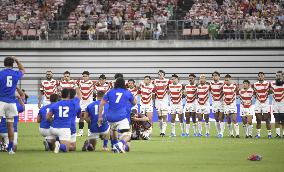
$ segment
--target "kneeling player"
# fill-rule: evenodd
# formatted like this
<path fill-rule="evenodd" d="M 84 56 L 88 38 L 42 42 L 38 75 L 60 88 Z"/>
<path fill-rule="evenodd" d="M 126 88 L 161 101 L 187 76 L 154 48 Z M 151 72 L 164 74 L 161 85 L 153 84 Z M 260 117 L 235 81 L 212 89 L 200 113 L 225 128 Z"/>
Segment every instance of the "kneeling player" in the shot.
<path fill-rule="evenodd" d="M 133 109 L 131 115 L 131 120 L 132 132 L 131 139 L 134 140 L 138 140 L 142 139 L 144 140 L 148 140 L 150 139 L 149 135 L 150 135 L 149 129 L 151 128 L 151 122 L 150 124 L 149 119 L 146 115 L 140 114 L 138 114 L 137 110 Z"/>

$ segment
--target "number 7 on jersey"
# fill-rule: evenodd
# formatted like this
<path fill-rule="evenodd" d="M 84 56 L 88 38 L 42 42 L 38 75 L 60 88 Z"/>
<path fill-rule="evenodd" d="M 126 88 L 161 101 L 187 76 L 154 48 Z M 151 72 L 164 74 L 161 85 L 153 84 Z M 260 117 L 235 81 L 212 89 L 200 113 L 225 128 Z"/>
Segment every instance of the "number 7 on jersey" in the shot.
<path fill-rule="evenodd" d="M 117 97 L 115 103 L 119 103 L 120 100 L 123 94 L 124 93 L 117 92 L 116 95 Z"/>

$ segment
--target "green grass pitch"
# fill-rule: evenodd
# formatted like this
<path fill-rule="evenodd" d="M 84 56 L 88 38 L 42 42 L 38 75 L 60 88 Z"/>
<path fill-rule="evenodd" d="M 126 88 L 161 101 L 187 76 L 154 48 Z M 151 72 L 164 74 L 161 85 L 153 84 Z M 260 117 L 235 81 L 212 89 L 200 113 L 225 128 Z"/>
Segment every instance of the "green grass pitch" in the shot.
<path fill-rule="evenodd" d="M 179 126 L 176 126 L 177 134 L 177 138 L 170 138 L 168 137 L 162 138 L 157 135 L 159 134 L 157 125 L 154 126 L 154 135 L 150 141 L 131 141 L 132 147 L 130 153 L 122 154 L 114 154 L 110 152 L 101 152 L 102 143 L 100 142 L 96 152 L 81 152 L 81 148 L 86 137 L 77 137 L 77 151 L 70 153 L 63 153 L 55 154 L 52 152 L 47 152 L 43 151 L 42 137 L 38 134 L 38 124 L 32 123 L 19 123 L 19 139 L 18 152 L 14 155 L 9 155 L 0 151 L 0 172 L 53 172 L 57 171 L 64 172 L 122 172 L 150 172 L 154 171 L 161 172 L 178 172 L 182 171 L 201 172 L 240 172 L 244 171 L 269 172 L 279 172 L 284 170 L 284 139 L 267 139 L 266 129 L 262 130 L 262 139 L 245 139 L 242 135 L 240 139 L 234 139 L 227 137 L 221 139 L 215 138 L 215 127 L 213 123 L 211 125 L 211 138 L 199 138 L 194 137 L 184 138 L 180 137 Z M 263 160 L 258 162 L 247 161 L 247 157 L 253 153 L 257 153 L 263 156 Z M 240 133 L 243 133 L 242 128 L 240 124 Z M 168 131 L 172 127 L 168 125 Z"/>

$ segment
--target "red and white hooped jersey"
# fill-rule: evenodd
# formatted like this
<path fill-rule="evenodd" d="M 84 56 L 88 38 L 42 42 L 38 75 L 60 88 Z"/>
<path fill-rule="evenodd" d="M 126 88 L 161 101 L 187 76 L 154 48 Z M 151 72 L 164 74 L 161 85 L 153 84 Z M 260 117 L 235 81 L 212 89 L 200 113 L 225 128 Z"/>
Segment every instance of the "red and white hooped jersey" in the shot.
<path fill-rule="evenodd" d="M 59 85 L 57 80 L 52 79 L 50 80 L 43 80 L 41 83 L 40 91 L 42 91 L 44 96 L 45 96 L 46 100 L 50 100 L 50 95 L 53 94 L 58 94 L 58 85 Z"/>
<path fill-rule="evenodd" d="M 168 87 L 170 83 L 171 83 L 169 79 L 155 79 L 153 83 L 155 85 L 156 91 L 156 99 L 162 100 L 163 99 L 164 99 L 168 91 Z"/>
<path fill-rule="evenodd" d="M 77 87 L 76 82 L 75 80 L 71 80 L 67 81 L 66 80 L 63 80 L 59 81 L 59 86 L 62 91 L 64 88 L 71 89 L 73 88 L 74 89 Z"/>
<path fill-rule="evenodd" d="M 106 82 L 103 84 L 99 83 L 101 82 L 96 82 L 95 85 L 95 90 L 96 92 L 101 91 L 103 91 L 105 93 L 111 89 L 112 87 L 112 83 L 110 82 Z"/>
<path fill-rule="evenodd" d="M 138 93 L 138 90 L 136 86 L 135 86 L 132 88 L 128 87 L 127 89 L 131 92 L 134 97 L 137 97 Z"/>
<path fill-rule="evenodd" d="M 225 84 L 223 87 L 224 99 L 224 103 L 227 105 L 232 105 L 230 104 L 235 103 L 236 99 L 237 90 L 237 86 L 236 84 L 232 84 L 228 85 Z"/>
<path fill-rule="evenodd" d="M 252 102 L 254 94 L 254 90 L 251 88 L 249 88 L 246 90 L 242 88 L 243 89 L 239 90 L 239 92 L 241 103 L 242 104 L 244 108 L 250 108 L 252 106 Z"/>
<path fill-rule="evenodd" d="M 184 86 L 184 88 L 186 92 L 187 96 L 186 94 L 186 102 L 188 103 L 192 103 L 196 100 L 197 96 L 197 86 L 196 84 L 190 85 L 192 84 L 188 84 Z"/>
<path fill-rule="evenodd" d="M 78 80 L 77 84 L 81 92 L 82 97 L 82 101 L 83 100 L 93 99 L 93 94 L 95 87 L 95 81 L 91 80 L 86 81 L 82 80 Z"/>
<path fill-rule="evenodd" d="M 197 87 L 197 100 L 199 105 L 206 105 L 204 104 L 208 103 L 209 99 L 209 92 L 211 88 L 209 87 L 212 87 L 208 84 L 204 84 L 204 85 L 199 84 Z"/>
<path fill-rule="evenodd" d="M 155 86 L 153 84 L 149 84 L 147 87 L 143 82 L 140 86 L 139 91 L 138 89 L 138 94 L 140 94 L 140 98 L 141 98 L 140 100 L 142 104 L 152 104 L 153 102 L 153 101 L 152 97 L 156 90 L 155 91 Z"/>
<path fill-rule="evenodd" d="M 277 86 L 275 81 L 274 81 L 272 82 L 271 83 L 271 89 L 273 93 L 273 99 L 277 102 L 284 102 L 284 85 L 280 86 Z"/>
<path fill-rule="evenodd" d="M 256 99 L 261 103 L 265 103 L 268 98 L 269 91 L 270 87 L 270 83 L 267 81 L 263 81 L 261 84 L 259 81 L 253 84 L 253 88 L 255 92 L 256 96 Z"/>
<path fill-rule="evenodd" d="M 182 97 L 183 91 L 183 85 L 179 83 L 178 82 L 175 86 L 172 82 L 170 85 L 169 83 L 169 89 L 171 101 L 172 104 L 181 104 Z"/>
<path fill-rule="evenodd" d="M 223 95 L 223 90 L 224 82 L 222 81 L 218 81 L 217 83 L 213 81 L 210 82 L 211 88 L 211 93 L 210 91 L 213 101 L 222 101 Z"/>

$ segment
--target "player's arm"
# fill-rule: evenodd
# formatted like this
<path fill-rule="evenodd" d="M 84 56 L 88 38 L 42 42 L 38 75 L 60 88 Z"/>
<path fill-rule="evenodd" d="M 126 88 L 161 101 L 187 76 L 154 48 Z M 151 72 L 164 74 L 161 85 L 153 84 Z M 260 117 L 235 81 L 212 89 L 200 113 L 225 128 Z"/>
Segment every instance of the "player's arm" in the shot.
<path fill-rule="evenodd" d="M 17 86 L 16 88 L 19 95 L 21 99 L 25 99 L 25 95 L 23 91 Z"/>
<path fill-rule="evenodd" d="M 40 113 L 40 111 L 37 116 L 37 123 L 40 123 L 42 119 Z"/>
<path fill-rule="evenodd" d="M 79 87 L 77 87 L 75 88 L 77 97 L 80 99 L 82 98 L 82 95 L 80 90 Z"/>
<path fill-rule="evenodd" d="M 11 57 L 15 60 L 15 61 L 18 67 L 19 71 L 21 71 L 24 75 L 26 71 L 25 70 L 25 69 L 20 61 L 14 56 Z"/>
<path fill-rule="evenodd" d="M 84 114 L 84 120 L 88 123 L 92 122 L 90 120 L 90 119 L 88 110 L 86 110 Z"/>
<path fill-rule="evenodd" d="M 53 113 L 51 108 L 50 111 L 47 113 L 46 118 L 47 121 L 52 122 L 53 118 Z"/>
<path fill-rule="evenodd" d="M 99 106 L 98 122 L 98 124 L 100 127 L 103 121 L 102 117 L 103 113 L 103 109 L 105 105 L 107 102 L 106 100 L 102 99 Z"/>

